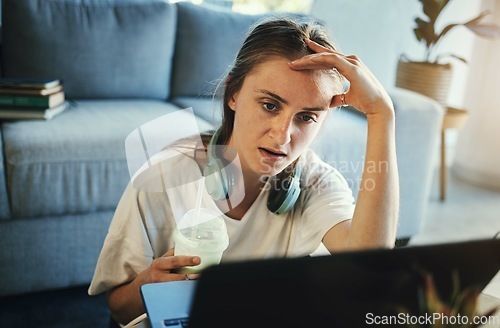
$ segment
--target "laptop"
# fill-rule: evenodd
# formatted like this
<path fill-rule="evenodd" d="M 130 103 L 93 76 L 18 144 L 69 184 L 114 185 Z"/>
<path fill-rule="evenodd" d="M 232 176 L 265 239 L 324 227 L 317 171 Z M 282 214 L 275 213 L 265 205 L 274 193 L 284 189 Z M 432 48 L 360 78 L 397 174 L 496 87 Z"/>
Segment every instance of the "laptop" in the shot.
<path fill-rule="evenodd" d="M 201 275 L 199 281 L 184 281 L 149 284 L 141 286 L 141 293 L 152 327 L 312 327 L 365 327 L 370 321 L 391 316 L 422 315 L 418 297 L 424 285 L 425 277 L 432 277 L 441 300 L 449 300 L 453 291 L 454 281 L 458 281 L 461 288 L 473 288 L 481 292 L 500 269 L 500 239 L 489 239 L 431 245 L 413 246 L 388 250 L 371 250 L 339 253 L 329 256 L 271 259 L 226 263 L 207 268 Z"/>

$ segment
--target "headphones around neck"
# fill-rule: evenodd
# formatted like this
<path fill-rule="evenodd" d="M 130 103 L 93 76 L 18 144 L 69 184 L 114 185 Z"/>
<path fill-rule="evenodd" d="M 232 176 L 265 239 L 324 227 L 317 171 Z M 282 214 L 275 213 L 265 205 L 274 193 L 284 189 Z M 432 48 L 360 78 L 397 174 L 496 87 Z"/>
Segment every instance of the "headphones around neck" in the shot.
<path fill-rule="evenodd" d="M 220 200 L 229 199 L 234 188 L 235 182 L 235 177 L 230 171 L 225 169 L 222 161 L 218 157 L 215 149 L 220 138 L 221 130 L 219 129 L 214 134 L 210 140 L 207 149 L 207 164 L 203 170 L 203 174 L 205 178 L 205 186 L 208 192 L 214 200 Z M 275 214 L 282 214 L 287 212 L 293 208 L 301 192 L 300 184 L 301 166 L 297 163 L 293 172 L 284 180 L 277 180 L 275 185 L 271 188 L 267 204 L 268 209 Z"/>

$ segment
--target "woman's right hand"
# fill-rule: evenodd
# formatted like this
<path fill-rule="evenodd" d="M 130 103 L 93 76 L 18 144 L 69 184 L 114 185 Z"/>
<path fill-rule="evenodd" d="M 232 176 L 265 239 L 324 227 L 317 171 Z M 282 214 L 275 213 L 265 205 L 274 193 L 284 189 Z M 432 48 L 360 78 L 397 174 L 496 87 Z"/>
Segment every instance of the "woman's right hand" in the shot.
<path fill-rule="evenodd" d="M 336 51 L 327 48 L 313 41 L 306 39 L 305 41 L 310 50 L 314 51 L 314 54 L 306 55 L 289 63 L 291 69 L 298 70 L 330 70 L 334 68 L 344 77 L 349 81 L 349 88 L 345 93 L 341 93 L 334 96 L 331 102 L 331 107 L 337 107 L 343 105 L 350 105 L 369 116 L 375 114 L 381 114 L 386 118 L 393 120 L 394 112 L 394 107 L 391 99 L 381 84 L 374 75 L 362 61 L 355 55 L 346 56 Z"/>
<path fill-rule="evenodd" d="M 197 279 L 200 274 L 181 274 L 176 272 L 176 270 L 187 266 L 195 266 L 200 264 L 201 259 L 197 256 L 175 256 L 173 248 L 162 256 L 154 260 L 148 268 L 140 273 L 134 280 L 116 287 L 108 292 L 108 305 L 115 320 L 123 324 L 127 323 L 145 312 L 140 292 L 140 287 L 145 284 L 150 283 L 164 282 L 186 280 Z"/>
<path fill-rule="evenodd" d="M 174 247 L 160 257 L 155 259 L 147 270 L 143 272 L 144 276 L 143 278 L 144 283 L 151 283 L 162 282 L 197 279 L 200 274 L 191 274 L 177 273 L 176 271 L 181 268 L 188 266 L 195 266 L 200 264 L 200 258 L 197 256 L 174 256 Z"/>

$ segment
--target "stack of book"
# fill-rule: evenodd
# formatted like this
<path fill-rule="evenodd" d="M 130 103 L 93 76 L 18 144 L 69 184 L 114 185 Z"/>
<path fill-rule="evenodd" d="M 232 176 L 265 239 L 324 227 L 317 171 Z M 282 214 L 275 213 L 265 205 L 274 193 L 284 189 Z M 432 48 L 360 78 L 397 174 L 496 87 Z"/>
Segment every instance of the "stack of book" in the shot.
<path fill-rule="evenodd" d="M 63 89 L 63 87 L 58 79 L 22 79 L 2 78 L 0 81 L 0 119 L 44 119 L 48 120 L 65 110 L 68 106 Z"/>

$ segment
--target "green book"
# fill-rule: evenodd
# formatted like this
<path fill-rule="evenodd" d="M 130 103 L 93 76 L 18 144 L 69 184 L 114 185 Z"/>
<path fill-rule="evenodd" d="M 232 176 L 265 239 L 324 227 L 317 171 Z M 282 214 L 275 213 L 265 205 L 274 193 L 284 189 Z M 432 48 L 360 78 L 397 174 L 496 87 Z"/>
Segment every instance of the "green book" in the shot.
<path fill-rule="evenodd" d="M 66 110 L 69 106 L 68 102 L 64 102 L 64 103 L 60 105 L 53 108 L 31 107 L 0 107 L 0 120 L 12 120 L 35 119 L 41 119 L 50 120 L 55 116 Z"/>
<path fill-rule="evenodd" d="M 26 88 L 20 88 L 4 87 L 0 85 L 0 94 L 14 95 L 33 96 L 44 96 L 54 94 L 58 92 L 63 90 L 62 85 L 58 85 L 54 87 L 50 88 L 39 89 L 33 88 L 34 89 Z"/>
<path fill-rule="evenodd" d="M 23 88 L 34 89 L 39 89 L 52 88 L 58 85 L 60 85 L 60 81 L 57 79 L 45 78 L 0 78 L 0 86 L 3 87 L 25 89 Z"/>
<path fill-rule="evenodd" d="M 54 94 L 45 96 L 34 96 L 16 95 L 12 95 L 0 94 L 0 106 L 8 106 L 31 107 L 39 107 L 52 108 L 62 104 L 65 100 L 64 92 L 61 91 Z"/>

